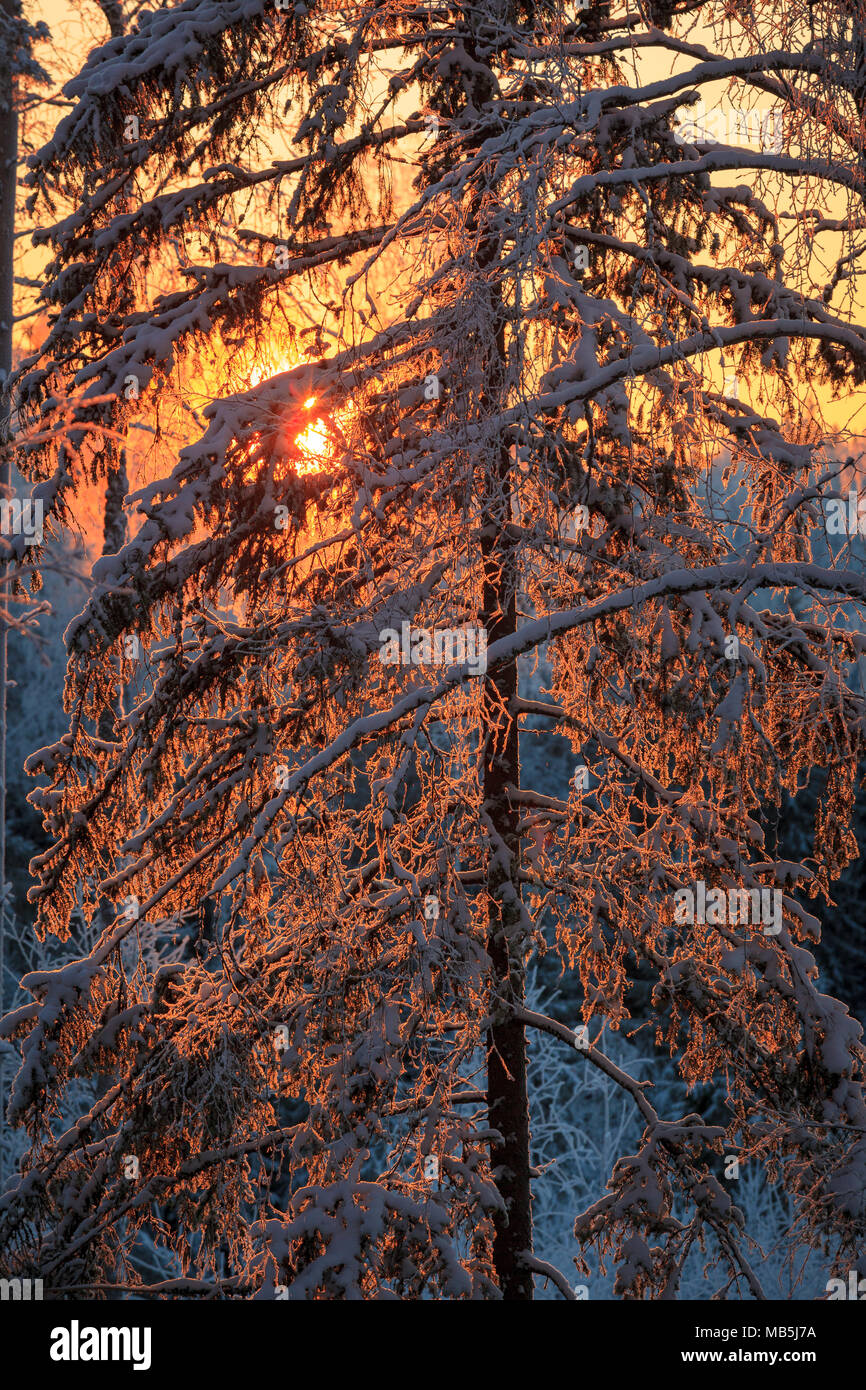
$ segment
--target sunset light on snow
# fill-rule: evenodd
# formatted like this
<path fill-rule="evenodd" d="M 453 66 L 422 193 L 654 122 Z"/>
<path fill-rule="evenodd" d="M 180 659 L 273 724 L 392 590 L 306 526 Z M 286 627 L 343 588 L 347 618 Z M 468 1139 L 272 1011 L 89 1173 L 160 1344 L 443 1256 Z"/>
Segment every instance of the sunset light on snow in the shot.
<path fill-rule="evenodd" d="M 249 1302 L 578 1301 L 579 1345 L 610 1354 L 627 1377 L 694 1364 L 809 1364 L 827 1381 L 857 1336 L 840 1303 L 866 1300 L 866 295 L 866 0 L 477 0 L 470 4 L 313 0 L 0 0 L 0 1309 L 43 1375 L 86 1361 L 209 1381 L 253 1343 L 264 1376 L 296 1323 Z"/>

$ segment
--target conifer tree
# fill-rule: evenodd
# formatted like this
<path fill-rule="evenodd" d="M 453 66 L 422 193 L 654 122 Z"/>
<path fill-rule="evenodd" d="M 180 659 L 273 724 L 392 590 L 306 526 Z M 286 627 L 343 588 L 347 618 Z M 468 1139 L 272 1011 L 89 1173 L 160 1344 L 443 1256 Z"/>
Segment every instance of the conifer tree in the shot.
<path fill-rule="evenodd" d="M 822 48 L 802 15 L 768 4 L 735 21 L 724 4 L 570 5 L 484 0 L 470 6 L 191 0 L 153 11 L 93 53 L 68 92 L 77 102 L 31 167 L 36 209 L 68 197 L 76 210 L 40 234 L 51 243 L 49 335 L 18 378 L 21 411 L 40 428 L 26 464 L 60 523 L 86 479 L 107 477 L 121 430 L 210 390 L 214 397 L 169 471 L 136 489 L 140 520 L 126 544 L 94 565 L 94 595 L 67 633 L 69 734 L 29 760 L 52 848 L 34 862 L 38 928 L 70 942 L 69 964 L 24 979 L 29 998 L 2 1025 L 23 1052 L 8 1111 L 32 1136 L 26 1168 L 0 1200 L 4 1263 L 62 1292 L 134 1285 L 133 1242 L 146 1235 L 177 1263 L 163 1293 L 296 1298 L 529 1298 L 542 1277 L 572 1300 L 574 1273 L 551 1268 L 533 1248 L 526 1038 L 539 1028 L 623 1088 L 645 1125 L 639 1151 L 622 1155 L 597 1203 L 575 1217 L 576 1257 L 612 1260 L 621 1297 L 673 1297 L 689 1252 L 705 1246 L 727 1296 L 762 1296 L 734 1195 L 720 1175 L 720 1156 L 763 1166 L 795 1196 L 801 1228 L 845 1271 L 863 1249 L 866 1111 L 859 1025 L 820 989 L 808 945 L 818 925 L 807 907 L 860 851 L 847 824 L 863 750 L 863 701 L 855 681 L 866 582 L 821 507 L 848 495 L 845 447 L 822 420 L 818 397 L 866 380 L 866 339 L 845 296 L 863 187 L 858 127 L 830 119 L 814 92 L 831 63 L 842 109 L 857 110 L 849 30 L 831 5 L 808 6 Z M 656 1112 L 649 1089 L 606 1057 L 601 1034 L 629 1020 L 637 976 L 652 979 L 653 1032 L 688 1084 L 725 1087 L 726 1123 Z M 761 817 L 819 767 L 828 773 L 808 858 L 793 864 L 768 853 Z M 707 135 L 693 109 L 721 83 L 745 105 L 768 96 L 785 119 L 781 147 Z M 571 1028 L 527 1006 L 526 962 L 552 950 L 579 979 L 584 1009 Z M 571 740 L 575 768 L 567 793 L 522 777 L 521 740 L 551 735 Z M 110 900 L 117 911 L 87 956 L 75 956 L 75 935 Z M 90 1110 L 69 1122 L 67 1087 L 108 1076 Z M 75 393 L 78 430 L 53 443 L 46 426 Z M 248 364 L 278 350 L 294 365 L 255 383 Z M 165 945 L 191 919 L 199 924 L 190 950 L 169 960 Z M 529 689 L 539 655 L 552 664 L 551 690 Z M 171 257 L 177 266 L 170 290 L 154 288 Z"/>

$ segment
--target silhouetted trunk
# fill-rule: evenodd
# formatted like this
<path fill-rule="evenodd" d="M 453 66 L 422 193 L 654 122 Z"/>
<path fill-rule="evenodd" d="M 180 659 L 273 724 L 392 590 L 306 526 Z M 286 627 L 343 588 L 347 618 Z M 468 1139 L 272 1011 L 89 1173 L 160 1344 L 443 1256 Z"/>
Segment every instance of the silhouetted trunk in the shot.
<path fill-rule="evenodd" d="M 498 1283 L 505 1300 L 531 1300 L 534 1293 L 533 1277 L 523 1258 L 532 1248 L 529 1108 L 525 1026 L 513 1016 L 513 1006 L 522 1006 L 525 992 L 519 874 L 520 862 L 519 810 L 511 793 L 520 787 L 518 724 L 514 708 L 518 690 L 516 658 L 510 660 L 489 673 L 484 688 L 485 743 L 483 753 L 483 818 L 491 842 L 487 884 L 490 904 L 487 949 L 491 964 L 494 995 L 492 1021 L 487 1034 L 487 1096 L 491 1127 L 501 1135 L 501 1140 L 491 1142 L 490 1154 L 496 1182 L 506 1210 L 495 1217 L 494 1262 Z M 503 439 L 493 475 L 487 479 L 482 501 L 483 617 L 490 645 L 517 632 L 516 568 L 509 526 L 512 521 L 511 442 Z M 489 402 L 494 411 L 501 404 L 506 386 L 505 314 L 499 284 L 491 285 L 491 321 L 495 334 L 495 350 L 487 368 Z M 482 242 L 479 257 L 482 269 L 488 270 L 489 254 Z"/>

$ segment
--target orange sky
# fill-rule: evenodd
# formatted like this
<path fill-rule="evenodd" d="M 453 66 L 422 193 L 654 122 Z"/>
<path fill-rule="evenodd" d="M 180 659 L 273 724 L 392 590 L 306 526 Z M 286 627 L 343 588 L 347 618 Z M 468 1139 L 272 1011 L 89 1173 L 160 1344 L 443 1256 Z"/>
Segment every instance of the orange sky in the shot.
<path fill-rule="evenodd" d="M 108 39 L 107 27 L 96 0 L 80 0 L 74 9 L 64 0 L 26 0 L 25 9 L 31 19 L 45 19 L 56 37 L 51 50 L 43 44 L 38 55 L 44 65 L 59 69 L 68 78 L 93 42 Z M 866 434 L 866 391 L 851 392 L 833 402 L 825 388 L 820 390 L 817 399 L 829 430 L 857 434 L 862 428 Z M 694 60 L 671 52 L 642 50 L 634 55 L 634 77 L 650 81 L 676 70 L 687 70 Z M 763 186 L 767 200 L 785 206 L 780 199 L 802 198 L 804 205 L 814 203 L 814 193 L 804 181 L 785 180 L 784 190 L 778 183 L 774 193 L 771 179 L 764 178 Z M 826 236 L 812 259 L 810 270 L 820 287 L 829 272 L 818 258 L 834 259 L 842 238 Z M 200 407 L 209 399 L 206 383 L 209 375 L 183 368 L 183 379 L 193 405 Z M 277 345 L 270 361 L 259 364 L 249 375 L 252 381 L 295 364 Z M 323 427 L 313 423 L 301 441 L 310 453 L 311 467 L 326 443 Z M 732 111 L 731 95 L 720 82 L 704 91 L 705 103 L 715 102 L 718 114 Z M 725 370 L 716 353 L 707 353 L 702 366 L 713 388 L 722 388 Z M 749 96 L 748 103 L 765 112 L 773 106 L 770 97 L 763 93 Z M 711 33 L 696 27 L 688 34 L 691 41 L 713 46 Z M 755 381 L 740 383 L 741 395 L 756 406 Z M 25 273 L 35 277 L 41 254 L 36 263 L 32 252 L 25 256 Z M 721 181 L 729 184 L 752 179 L 747 169 L 741 181 L 735 173 L 727 172 Z M 866 303 L 859 294 L 854 309 L 860 319 L 866 318 Z M 807 401 L 810 389 L 802 382 L 797 389 L 801 400 Z M 843 212 L 841 197 L 831 213 L 838 216 Z M 92 523 L 102 514 L 97 497 Z M 183 426 L 194 434 L 194 425 L 187 419 Z M 144 475 L 150 475 L 150 469 L 143 463 Z M 278 156 L 287 150 L 274 148 Z M 88 520 L 82 517 L 86 529 L 90 529 Z M 840 304 L 839 291 L 833 301 Z"/>

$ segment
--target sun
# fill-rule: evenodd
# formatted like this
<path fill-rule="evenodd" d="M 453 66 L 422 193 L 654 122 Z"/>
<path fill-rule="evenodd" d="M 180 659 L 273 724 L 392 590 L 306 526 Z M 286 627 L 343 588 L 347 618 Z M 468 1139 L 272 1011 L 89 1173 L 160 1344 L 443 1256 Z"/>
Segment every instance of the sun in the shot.
<path fill-rule="evenodd" d="M 303 473 L 320 470 L 324 465 L 331 445 L 326 427 L 320 418 L 315 418 L 295 438 L 294 442 L 304 455 L 306 461 L 299 464 L 297 471 Z M 310 396 L 304 403 L 304 409 L 312 411 L 316 404 L 316 396 Z"/>
<path fill-rule="evenodd" d="M 312 394 L 303 403 L 303 410 L 311 413 L 311 420 L 297 432 L 292 441 L 300 456 L 292 460 L 292 467 L 300 475 L 323 471 L 333 450 L 333 441 L 330 436 L 326 422 L 321 415 L 314 414 L 318 399 Z M 295 360 L 281 356 L 267 363 L 257 362 L 250 367 L 248 377 L 250 386 L 255 386 L 265 379 L 293 369 L 301 364 L 301 359 Z"/>

